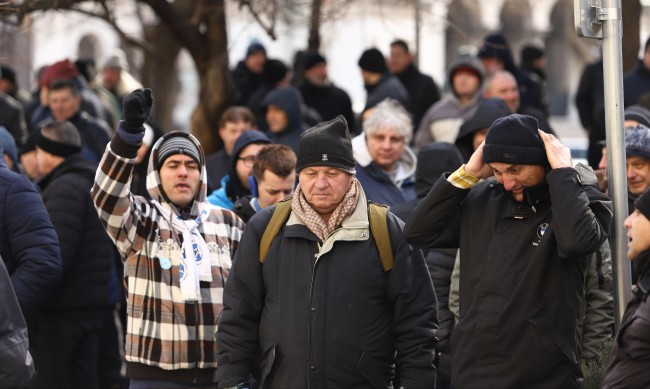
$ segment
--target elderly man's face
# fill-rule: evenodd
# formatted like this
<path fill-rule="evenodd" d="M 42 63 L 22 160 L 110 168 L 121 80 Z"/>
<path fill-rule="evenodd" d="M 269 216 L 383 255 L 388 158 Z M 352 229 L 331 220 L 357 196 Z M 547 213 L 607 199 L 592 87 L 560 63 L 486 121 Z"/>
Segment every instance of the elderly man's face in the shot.
<path fill-rule="evenodd" d="M 627 235 L 630 239 L 628 243 L 628 250 L 627 254 L 629 259 L 634 260 L 640 252 L 644 251 L 650 247 L 650 221 L 642 213 L 636 210 L 625 219 L 624 226 L 628 230 Z"/>
<path fill-rule="evenodd" d="M 644 191 L 650 187 L 650 161 L 642 157 L 634 156 L 630 156 L 626 158 L 627 172 L 627 178 L 628 190 L 635 195 L 641 195 Z"/>
<path fill-rule="evenodd" d="M 316 212 L 319 213 L 324 220 L 328 220 L 332 213 L 341 202 L 352 185 L 353 176 L 336 168 L 325 166 L 315 166 L 302 169 L 299 174 L 299 182 L 304 195 L 307 201 Z"/>
<path fill-rule="evenodd" d="M 373 161 L 385 171 L 392 171 L 399 160 L 404 150 L 405 144 L 405 140 L 402 134 L 397 130 L 389 128 L 383 128 L 370 135 L 366 139 L 369 152 Z"/>
<path fill-rule="evenodd" d="M 524 188 L 531 187 L 540 184 L 545 178 L 545 172 L 544 167 L 537 165 L 522 165 L 493 162 L 489 164 L 493 168 L 495 177 L 500 184 L 502 184 L 507 191 L 511 192 L 516 201 L 520 202 L 524 200 Z"/>
<path fill-rule="evenodd" d="M 174 154 L 166 159 L 160 168 L 159 173 L 162 187 L 165 194 L 170 201 L 178 207 L 182 208 L 190 205 L 193 201 L 199 186 L 201 168 L 197 162 L 192 158 L 183 154 Z"/>
<path fill-rule="evenodd" d="M 516 79 L 508 73 L 500 72 L 494 75 L 490 81 L 489 88 L 486 90 L 485 97 L 497 97 L 503 99 L 514 114 L 520 108 L 520 94 Z"/>

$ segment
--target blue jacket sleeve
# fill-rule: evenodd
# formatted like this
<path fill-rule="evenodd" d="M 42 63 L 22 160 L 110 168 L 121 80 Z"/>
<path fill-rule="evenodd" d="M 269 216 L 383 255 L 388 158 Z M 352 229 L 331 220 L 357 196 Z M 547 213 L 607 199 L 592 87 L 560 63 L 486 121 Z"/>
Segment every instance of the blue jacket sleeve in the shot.
<path fill-rule="evenodd" d="M 7 191 L 4 201 L 4 215 L 6 234 L 4 238 L 10 247 L 10 251 L 15 265 L 11 277 L 17 297 L 26 319 L 32 316 L 39 306 L 43 304 L 53 287 L 59 282 L 61 275 L 61 262 L 59 242 L 41 197 L 26 177 L 22 176 L 16 176 Z"/>

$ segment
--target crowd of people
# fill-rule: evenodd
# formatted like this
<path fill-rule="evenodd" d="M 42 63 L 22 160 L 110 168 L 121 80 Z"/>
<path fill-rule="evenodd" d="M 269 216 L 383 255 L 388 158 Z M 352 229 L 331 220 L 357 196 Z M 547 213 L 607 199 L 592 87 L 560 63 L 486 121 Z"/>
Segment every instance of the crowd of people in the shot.
<path fill-rule="evenodd" d="M 10 277 L 13 289 L 0 282 L 4 306 L 0 320 L 0 387 L 51 388 L 323 388 L 580 387 L 590 366 L 600 367 L 605 388 L 648 386 L 650 377 L 644 363 L 649 357 L 648 320 L 650 217 L 650 38 L 636 69 L 625 77 L 625 138 L 630 217 L 626 220 L 634 291 L 618 333 L 614 332 L 612 260 L 609 242 L 613 210 L 608 195 L 601 60 L 585 68 L 575 101 L 590 140 L 588 165 L 576 164 L 550 125 L 543 47 L 524 45 L 519 66 L 502 33 L 487 34 L 476 55 L 460 54 L 453 60 L 442 88 L 418 69 L 408 43 L 398 39 L 390 44 L 388 59 L 374 46 L 360 53 L 357 65 L 368 95 L 362 112 L 354 113 L 349 95 L 329 80 L 326 58 L 319 52 L 299 52 L 292 67 L 267 56 L 265 47 L 255 41 L 231 73 L 236 92 L 214 128 L 224 147 L 208 156 L 192 133 L 159 128 L 151 114 L 153 95 L 131 75 L 125 54 L 117 49 L 97 72 L 92 60 L 59 61 L 39 69 L 32 94 L 18 87 L 14 69 L 0 66 L 0 141 L 5 159 L 0 160 L 0 277 Z"/>

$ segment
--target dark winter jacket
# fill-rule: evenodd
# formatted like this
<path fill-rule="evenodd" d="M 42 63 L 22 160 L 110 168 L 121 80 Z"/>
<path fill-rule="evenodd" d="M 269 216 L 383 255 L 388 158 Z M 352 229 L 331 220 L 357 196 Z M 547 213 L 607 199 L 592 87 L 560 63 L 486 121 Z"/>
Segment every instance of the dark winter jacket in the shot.
<path fill-rule="evenodd" d="M 23 110 L 19 103 L 8 95 L 0 92 L 0 125 L 6 128 L 12 135 L 18 147 L 22 146 L 27 139 L 27 126 L 24 117 Z"/>
<path fill-rule="evenodd" d="M 393 99 L 399 102 L 404 108 L 410 112 L 411 108 L 411 102 L 407 90 L 397 77 L 390 73 L 384 73 L 376 85 L 366 85 L 367 97 L 366 104 L 364 111 L 377 105 L 387 98 Z"/>
<path fill-rule="evenodd" d="M 407 220 L 409 215 L 415 208 L 420 200 L 426 196 L 437 180 L 443 173 L 456 170 L 463 162 L 461 155 L 453 145 L 443 142 L 424 145 L 418 153 L 418 158 L 415 176 L 415 186 L 417 199 L 392 206 L 390 211 L 403 220 Z M 439 342 L 437 352 L 449 353 L 449 341 L 455 322 L 454 316 L 449 309 L 449 295 L 451 278 L 457 251 L 456 249 L 430 249 L 424 251 L 425 260 L 434 285 L 438 302 L 439 327 L 437 335 Z"/>
<path fill-rule="evenodd" d="M 78 129 L 81 138 L 82 148 L 82 154 L 87 160 L 91 161 L 98 162 L 103 154 L 107 145 L 111 139 L 112 131 L 105 122 L 94 117 L 85 112 L 80 110 L 76 114 L 67 120 Z M 48 122 L 54 120 L 52 117 L 48 117 L 37 125 L 39 129 Z"/>
<path fill-rule="evenodd" d="M 420 122 L 426 111 L 435 103 L 440 99 L 439 89 L 432 77 L 421 73 L 412 63 L 401 73 L 395 74 L 406 89 L 408 94 L 411 105 L 411 112 L 413 116 L 413 122 L 414 128 L 418 128 Z"/>
<path fill-rule="evenodd" d="M 247 195 L 236 200 L 231 210 L 238 216 L 247 224 L 250 219 L 257 211 L 252 203 L 253 199 L 253 195 Z"/>
<path fill-rule="evenodd" d="M 611 201 L 597 188 L 597 180 L 589 168 L 578 164 L 578 168 L 561 168 L 548 171 L 544 183 L 525 189 L 525 202 L 518 202 L 493 179 L 486 180 L 469 189 L 456 188 L 443 176 L 412 213 L 405 227 L 405 237 L 413 244 L 421 248 L 461 248 L 460 317 L 452 335 L 452 388 L 514 388 L 527 387 L 560 388 L 579 387 L 580 369 L 580 346 L 577 341 L 576 330 L 578 312 L 584 293 L 585 256 L 597 250 L 608 236 L 612 220 Z"/>
<path fill-rule="evenodd" d="M 299 88 L 305 104 L 314 109 L 319 113 L 323 121 L 328 121 L 333 119 L 340 115 L 344 116 L 350 129 L 354 128 L 355 118 L 351 100 L 348 94 L 343 90 L 332 84 L 322 87 L 314 85 L 305 79 Z"/>
<path fill-rule="evenodd" d="M 625 108 L 631 105 L 639 104 L 639 98 L 644 94 L 650 92 L 650 71 L 643 65 L 643 61 L 639 60 L 635 69 L 626 75 L 623 80 L 624 106 Z"/>
<path fill-rule="evenodd" d="M 206 157 L 207 182 L 208 188 L 208 194 L 221 187 L 221 179 L 228 174 L 228 170 L 230 165 L 230 157 L 223 148 L 222 149 Z"/>
<path fill-rule="evenodd" d="M 231 72 L 233 81 L 239 93 L 238 97 L 236 100 L 235 105 L 246 105 L 250 97 L 253 93 L 260 85 L 262 81 L 262 75 L 252 73 L 246 66 L 245 61 L 240 61 Z"/>
<path fill-rule="evenodd" d="M 274 240 L 263 265 L 259 261 L 260 239 L 276 207 L 268 207 L 255 214 L 247 225 L 225 289 L 224 306 L 217 335 L 219 344 L 217 378 L 217 387 L 228 387 L 247 380 L 251 371 L 260 371 L 259 381 L 261 388 L 389 388 L 394 375 L 394 363 L 400 365 L 401 384 L 407 388 L 433 388 L 435 380 L 434 355 L 436 319 L 436 299 L 421 253 L 411 248 L 402 238 L 400 224 L 393 214 L 388 215 L 388 227 L 395 258 L 392 271 L 384 272 L 373 240 L 370 236 L 365 195 L 361 195 L 354 212 L 344 220 L 340 228 L 323 243 L 292 213 Z"/>
<path fill-rule="evenodd" d="M 634 262 L 635 266 L 642 275 L 638 282 L 631 299 L 628 303 L 623 316 L 619 330 L 612 345 L 609 363 L 604 374 L 602 385 L 603 389 L 626 388 L 645 388 L 650 387 L 650 370 L 647 366 L 650 362 L 650 339 L 648 335 L 650 331 L 650 302 L 648 298 L 650 291 L 650 250 L 645 250 L 638 255 Z"/>
<path fill-rule="evenodd" d="M 6 166 L 4 160 L 0 159 L 0 253 L 11 276 L 11 280 L 26 321 L 30 326 L 35 323 L 36 315 L 61 277 L 61 259 L 58 239 L 40 195 L 36 191 L 32 183 L 24 176 L 10 171 Z"/>
<path fill-rule="evenodd" d="M 582 126 L 587 132 L 589 139 L 588 161 L 592 167 L 597 168 L 598 163 L 602 155 L 602 146 L 597 143 L 606 139 L 604 104 L 604 92 L 603 63 L 602 59 L 594 63 L 588 65 L 584 68 L 575 97 L 575 104 L 578 111 Z"/>
<path fill-rule="evenodd" d="M 286 113 L 288 120 L 287 127 L 278 133 L 269 131 L 265 132 L 269 139 L 274 143 L 287 145 L 292 148 L 296 154 L 298 151 L 298 140 L 300 135 L 305 129 L 301 122 L 301 99 L 296 89 L 289 87 L 274 89 L 265 97 L 263 105 L 265 109 L 270 104 L 277 106 Z"/>
<path fill-rule="evenodd" d="M 20 388 L 28 386 L 34 374 L 34 364 L 29 350 L 28 330 L 12 285 L 11 280 L 3 261 L 0 257 L 0 301 L 3 301 L 0 305 L 0 388 Z"/>
<path fill-rule="evenodd" d="M 46 311 L 60 313 L 66 311 L 84 311 L 105 309 L 108 299 L 108 286 L 111 262 L 114 258 L 113 245 L 102 225 L 94 208 L 90 195 L 90 189 L 93 185 L 97 164 L 86 160 L 79 153 L 66 158 L 62 163 L 38 182 L 45 205 L 60 242 L 63 267 L 62 280 L 58 288 L 52 291 L 50 303 L 45 307 Z"/>

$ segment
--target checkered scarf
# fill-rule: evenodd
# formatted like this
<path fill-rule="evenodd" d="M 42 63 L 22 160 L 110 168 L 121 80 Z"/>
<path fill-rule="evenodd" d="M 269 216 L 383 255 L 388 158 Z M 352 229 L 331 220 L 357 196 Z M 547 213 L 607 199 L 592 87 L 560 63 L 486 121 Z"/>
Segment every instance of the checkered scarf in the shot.
<path fill-rule="evenodd" d="M 305 197 L 300 185 L 297 186 L 292 201 L 291 207 L 301 221 L 317 236 L 324 242 L 327 236 L 339 226 L 345 218 L 353 212 L 356 206 L 360 192 L 359 187 L 359 183 L 357 179 L 353 178 L 351 186 L 341 202 L 333 212 L 326 224 L 322 218 L 311 206 Z"/>

